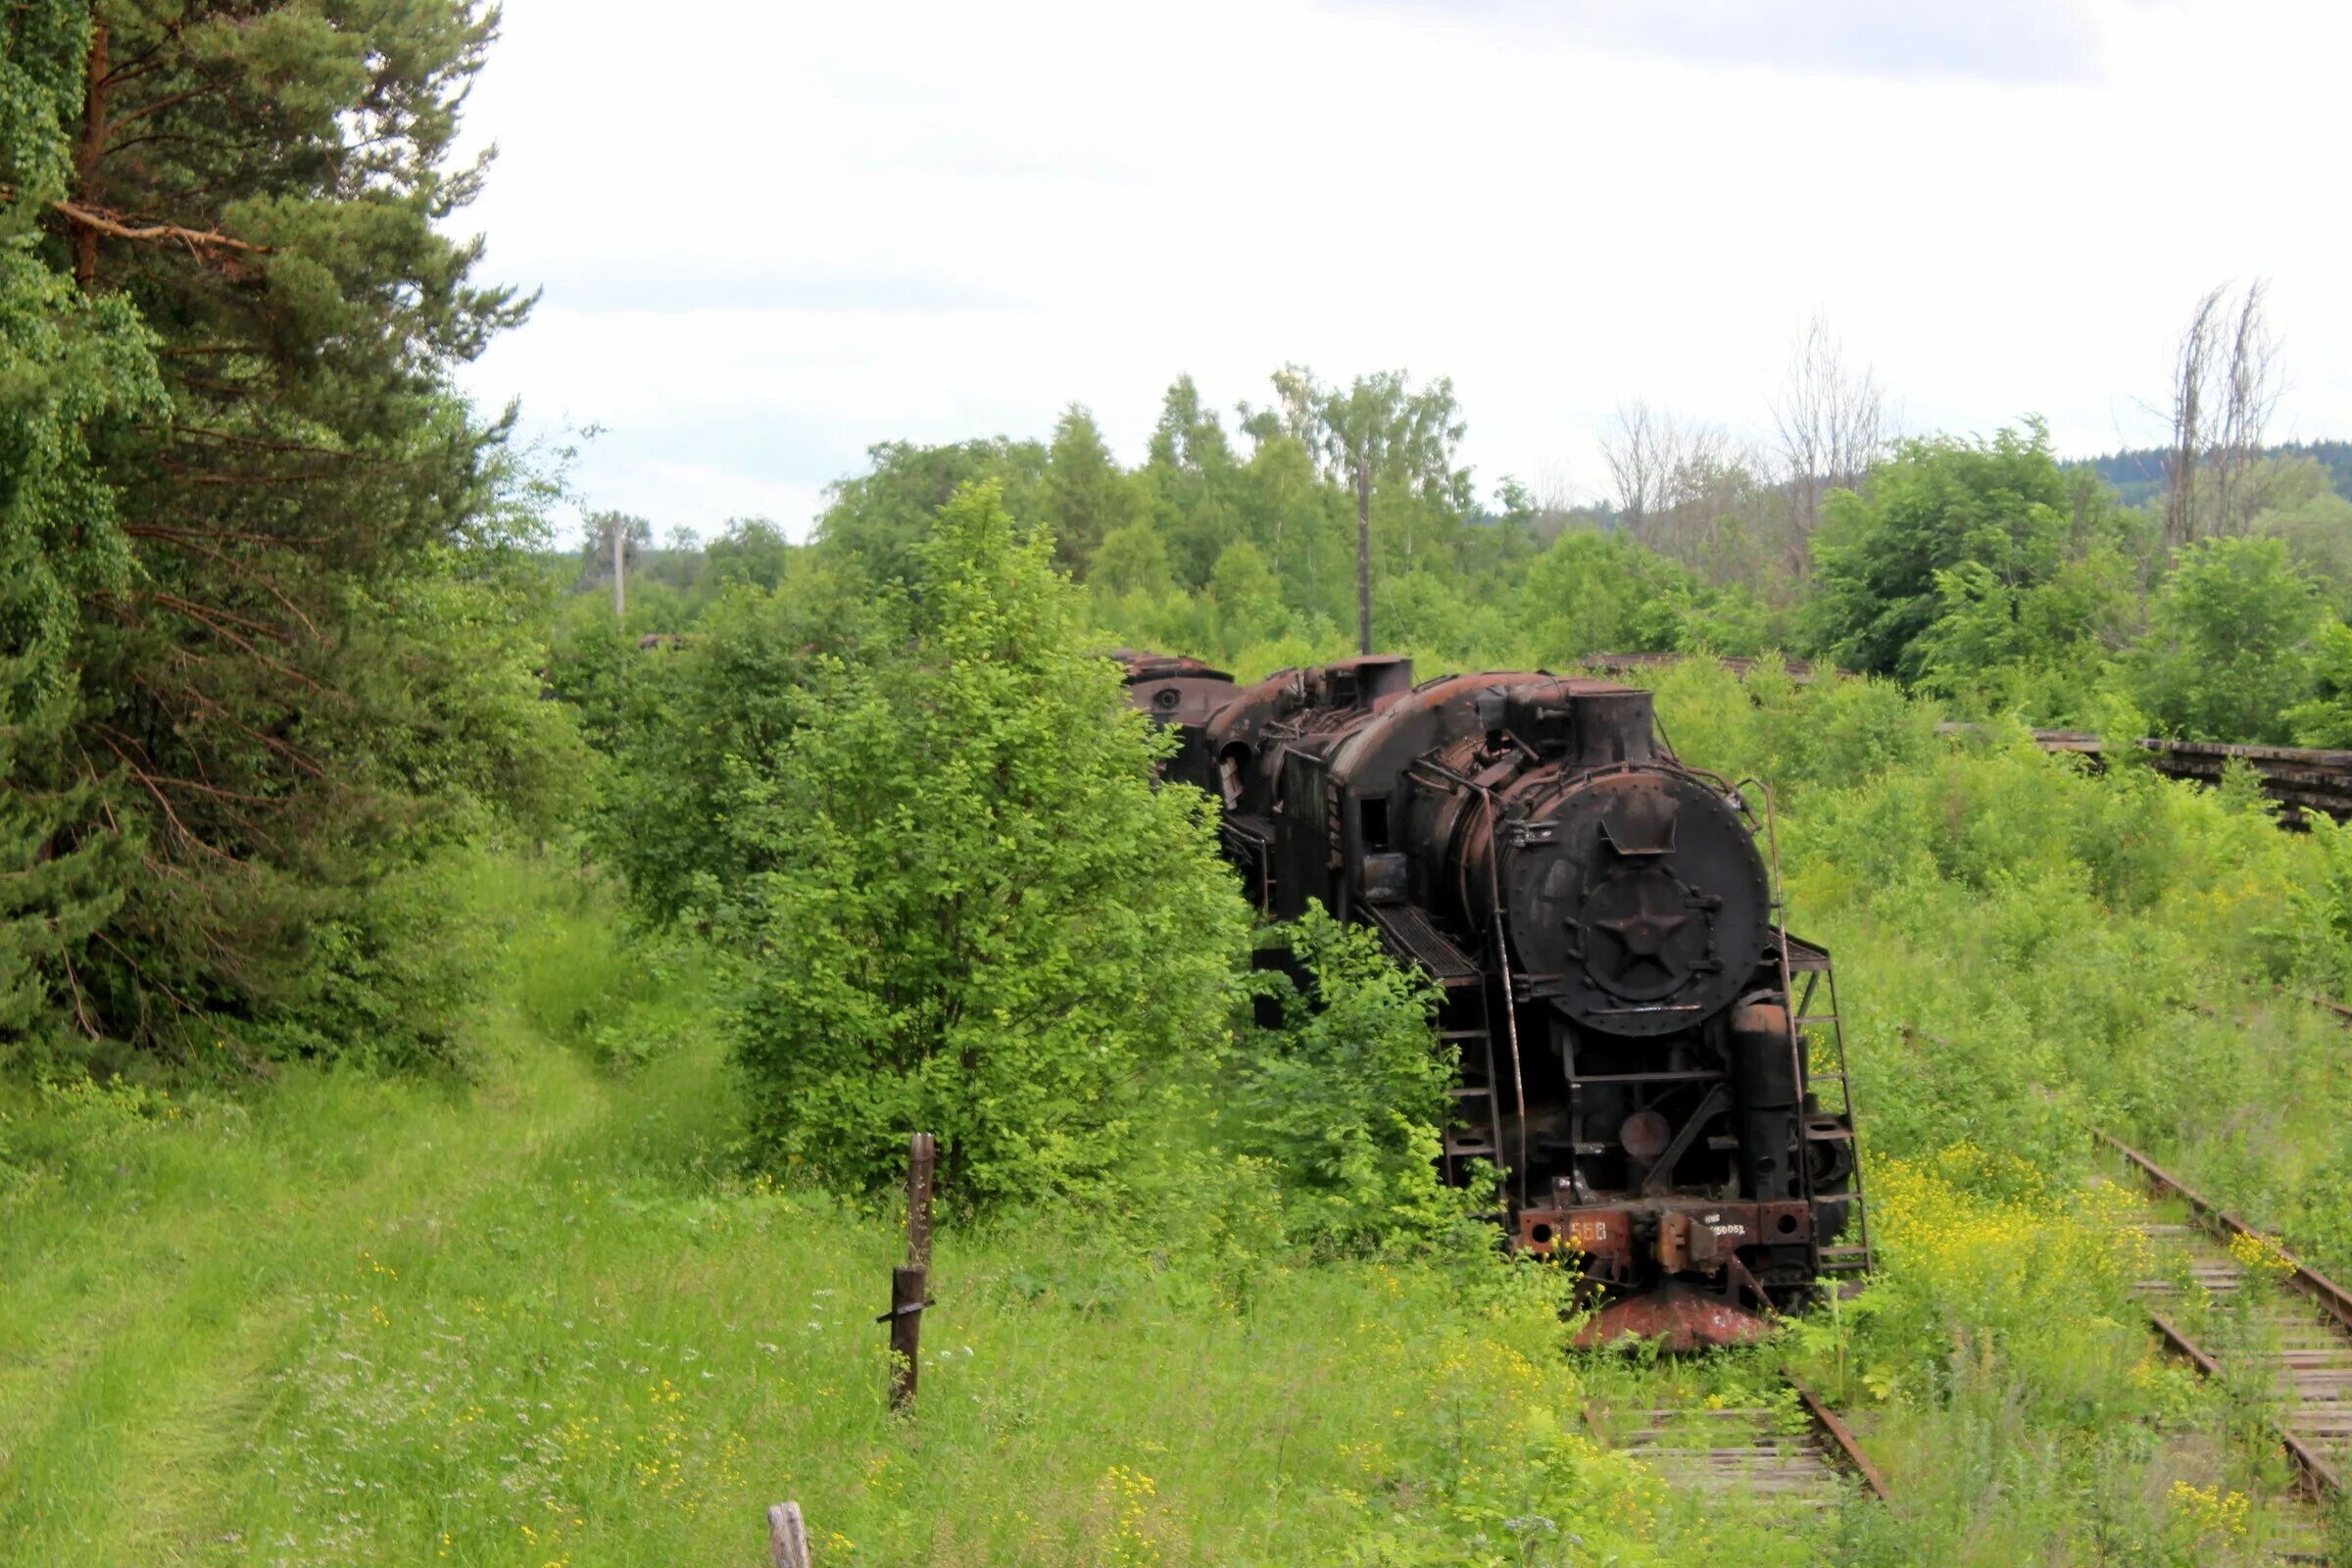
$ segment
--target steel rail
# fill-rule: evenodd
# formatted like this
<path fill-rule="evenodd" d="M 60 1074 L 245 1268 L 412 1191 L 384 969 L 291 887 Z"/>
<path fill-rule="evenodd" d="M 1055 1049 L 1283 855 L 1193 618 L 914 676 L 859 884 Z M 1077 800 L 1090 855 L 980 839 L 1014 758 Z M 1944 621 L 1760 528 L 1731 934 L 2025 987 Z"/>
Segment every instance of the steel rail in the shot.
<path fill-rule="evenodd" d="M 2352 1336 L 2352 1295 L 2320 1271 L 2310 1267 L 2275 1238 L 2255 1228 L 2199 1194 L 2141 1152 L 2096 1126 L 2087 1127 L 2094 1140 L 2125 1158 L 2158 1195 L 2171 1195 L 2184 1203 L 2203 1231 L 2224 1243 L 2241 1235 L 2258 1243 L 2291 1265 L 2290 1281 L 2323 1309 L 2338 1329 Z M 2330 1464 L 2282 1422 L 2266 1422 L 2300 1476 L 2309 1494 L 2323 1501 L 2343 1495 L 2342 1480 Z M 2219 1381 L 2226 1376 L 2224 1365 L 2143 1297 L 2140 1309 L 2169 1348 L 2186 1359 L 2205 1377 Z M 1949 1042 L 1907 1024 L 1897 1026 L 1905 1035 L 1953 1050 Z M 2036 1084 L 2030 1086 L 2046 1100 L 2055 1100 L 2048 1089 Z"/>
<path fill-rule="evenodd" d="M 2302 1263 L 2278 1241 L 2210 1202 L 2137 1150 L 2096 1127 L 2090 1130 L 2097 1141 L 2124 1156 L 2159 1194 L 2168 1194 L 2183 1201 L 2205 1231 L 2223 1241 L 2241 1236 L 2255 1240 L 2294 1266 L 2288 1278 L 2323 1307 L 2340 1329 L 2352 1331 L 2352 1297 L 2324 1275 Z M 2266 1422 L 2315 1498 L 2328 1499 L 2343 1494 L 2342 1481 L 2333 1467 L 2282 1422 Z M 2219 1381 L 2226 1375 L 2223 1364 L 2151 1304 L 2142 1301 L 2142 1310 L 2167 1345 L 2193 1364 L 2202 1376 Z"/>
<path fill-rule="evenodd" d="M 2341 1494 L 2341 1481 L 2331 1466 L 2289 1429 L 2276 1423 L 2266 1423 L 2304 1480 L 2314 1497 L 2327 1498 Z M 2154 1307 L 2143 1304 L 2142 1309 L 2169 1347 L 2191 1362 L 2202 1376 L 2219 1382 L 2226 1375 L 2222 1364 Z"/>
<path fill-rule="evenodd" d="M 2352 1332 L 2352 1295 L 2327 1276 L 2310 1267 L 2275 1238 L 2252 1227 L 2233 1214 L 2209 1201 L 2138 1151 L 2095 1127 L 2092 1136 L 2133 1164 L 2155 1187 L 2183 1200 L 2206 1229 L 2226 1241 L 2238 1236 L 2260 1243 L 2292 1266 L 2288 1279 L 2323 1307 L 2346 1332 Z"/>
<path fill-rule="evenodd" d="M 1816 1425 L 1825 1433 L 1845 1463 L 1865 1484 L 1880 1502 L 1892 1501 L 1892 1491 L 1877 1468 L 1862 1451 L 1855 1437 L 1834 1410 L 1789 1369 L 1784 1367 L 1781 1372 L 1782 1379 L 1796 1392 Z"/>
<path fill-rule="evenodd" d="M 1839 1478 L 1859 1481 L 1874 1502 L 1891 1502 L 1892 1490 L 1837 1412 L 1786 1365 L 1776 1375 L 1798 1397 L 1807 1418 L 1805 1442 L 1784 1447 L 1774 1409 L 1769 1404 L 1748 1409 L 1689 1406 L 1636 1412 L 1644 1425 L 1633 1444 L 1619 1447 L 1597 1409 L 1587 1403 L 1581 1414 L 1594 1441 L 1662 1471 L 1670 1481 L 1707 1491 L 1735 1491 L 1753 1484 L 1786 1494 L 1791 1483 L 1803 1486 L 1802 1476 L 1819 1478 L 1809 1494 L 1819 1503 L 1833 1502 L 1845 1494 Z M 1688 1421 L 1682 1437 L 1695 1442 L 1676 1443 L 1666 1435 Z M 1664 1447 L 1648 1446 L 1665 1438 Z"/>

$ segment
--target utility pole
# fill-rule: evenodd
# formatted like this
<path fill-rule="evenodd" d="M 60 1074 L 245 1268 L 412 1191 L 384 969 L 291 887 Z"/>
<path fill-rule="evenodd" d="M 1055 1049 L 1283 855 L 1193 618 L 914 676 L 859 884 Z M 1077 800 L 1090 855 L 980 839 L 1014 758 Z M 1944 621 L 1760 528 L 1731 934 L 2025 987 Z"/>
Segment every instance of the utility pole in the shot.
<path fill-rule="evenodd" d="M 626 519 L 618 514 L 612 514 L 611 520 L 613 578 L 613 593 L 616 621 L 625 623 L 624 553 L 626 529 Z"/>
<path fill-rule="evenodd" d="M 1369 508 L 1372 476 L 1369 448 L 1356 459 L 1356 483 L 1358 508 L 1357 592 L 1359 616 L 1359 653 L 1369 656 L 1372 650 L 1369 528 Z"/>

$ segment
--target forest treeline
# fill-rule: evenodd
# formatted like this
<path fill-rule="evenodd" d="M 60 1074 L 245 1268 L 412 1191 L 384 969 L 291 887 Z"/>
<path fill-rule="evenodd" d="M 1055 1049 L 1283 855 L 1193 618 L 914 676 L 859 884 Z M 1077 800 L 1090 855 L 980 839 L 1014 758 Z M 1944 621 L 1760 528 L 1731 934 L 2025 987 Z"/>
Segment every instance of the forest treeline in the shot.
<path fill-rule="evenodd" d="M 963 484 L 996 482 L 1013 515 L 1049 535 L 1105 639 L 1207 657 L 1250 673 L 1354 651 L 1359 513 L 1368 511 L 1373 641 L 1442 667 L 1565 667 L 1597 651 L 1784 652 L 1900 681 L 1968 714 L 2014 712 L 2034 722 L 2224 740 L 2335 746 L 2352 740 L 2352 504 L 2336 492 L 2325 448 L 2275 450 L 2207 443 L 2163 457 L 2185 480 L 2131 504 L 2090 466 L 2062 462 L 2036 418 L 1986 434 L 1886 437 L 1877 412 L 1853 416 L 1854 378 L 1833 366 L 1818 430 L 1763 455 L 1637 404 L 1606 442 L 1614 491 L 1605 506 L 1548 504 L 1507 476 L 1481 497 L 1456 456 L 1465 425 L 1449 383 L 1388 375 L 1334 389 L 1295 366 L 1276 373 L 1269 405 L 1213 410 L 1188 376 L 1170 387 L 1142 463 L 1121 465 L 1086 408 L 1069 407 L 1050 439 L 876 445 L 866 471 L 837 483 L 806 547 L 763 519 L 739 519 L 706 545 L 680 534 L 660 549 L 646 520 L 610 513 L 589 517 L 579 566 L 555 568 L 582 596 L 566 609 L 555 681 L 564 688 L 633 634 L 691 630 L 735 582 L 770 586 L 821 561 L 898 583 L 938 508 Z M 616 533 L 631 576 L 625 627 L 609 605 Z"/>
<path fill-rule="evenodd" d="M 2164 447 L 2128 448 L 2080 462 L 2116 489 L 2120 501 L 2135 507 L 2166 493 L 2175 453 Z M 2337 494 L 2352 496 L 2352 440 L 2286 441 L 2262 448 L 2256 456 L 2270 460 L 2311 459 L 2326 469 Z"/>

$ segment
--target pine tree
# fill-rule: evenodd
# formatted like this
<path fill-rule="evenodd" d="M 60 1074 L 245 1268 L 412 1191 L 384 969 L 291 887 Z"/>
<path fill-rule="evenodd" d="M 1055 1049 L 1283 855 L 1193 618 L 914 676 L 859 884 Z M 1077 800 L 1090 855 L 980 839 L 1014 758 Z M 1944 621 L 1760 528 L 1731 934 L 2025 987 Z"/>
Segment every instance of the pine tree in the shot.
<path fill-rule="evenodd" d="M 87 438 L 89 483 L 71 509 L 85 531 L 119 541 L 66 585 L 77 680 L 59 746 L 13 749 L 7 787 L 97 802 L 140 855 L 106 924 L 74 943 L 62 1001 L 86 1032 L 155 1041 L 193 1013 L 309 1012 L 331 1034 L 359 968 L 381 963 L 387 914 L 369 890 L 414 850 L 416 828 L 498 769 L 478 750 L 511 744 L 459 708 L 489 687 L 449 651 L 485 601 L 446 593 L 461 559 L 478 565 L 515 526 L 503 424 L 475 419 L 451 388 L 450 371 L 521 315 L 525 302 L 470 280 L 481 247 L 443 230 L 479 187 L 482 166 L 451 167 L 458 106 L 494 28 L 474 0 L 214 0 L 39 4 L 14 7 L 7 128 L 36 133 L 14 172 L 14 222 L 39 224 L 39 262 L 81 297 L 63 318 L 125 330 L 142 320 L 158 341 L 144 389 L 123 364 L 97 368 L 121 418 L 84 407 L 60 416 Z M 500 688 L 491 708 L 529 726 Z"/>
<path fill-rule="evenodd" d="M 76 101 L 89 18 L 80 2 L 17 5 L 0 27 L 0 1037 L 37 1033 L 60 990 L 85 1014 L 70 956 L 116 909 L 135 844 L 93 784 L 67 763 L 79 689 L 71 652 L 81 603 L 90 594 L 119 590 L 131 579 L 132 560 L 108 487 L 97 472 L 86 432 L 95 425 L 157 408 L 162 398 L 149 335 L 123 301 L 84 299 L 39 260 L 33 217 L 66 188 L 66 121 Z"/>

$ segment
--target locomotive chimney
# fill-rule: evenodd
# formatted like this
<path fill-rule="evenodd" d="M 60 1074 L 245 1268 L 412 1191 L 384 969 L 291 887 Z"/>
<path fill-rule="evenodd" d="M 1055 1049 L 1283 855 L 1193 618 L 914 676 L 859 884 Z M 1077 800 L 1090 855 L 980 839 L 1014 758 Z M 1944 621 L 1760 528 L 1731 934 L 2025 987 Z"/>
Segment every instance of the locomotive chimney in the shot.
<path fill-rule="evenodd" d="M 1652 740 L 1654 712 L 1651 692 L 1627 687 L 1577 691 L 1570 697 L 1575 738 L 1577 766 L 1592 767 L 1623 762 L 1647 763 L 1655 758 Z"/>

